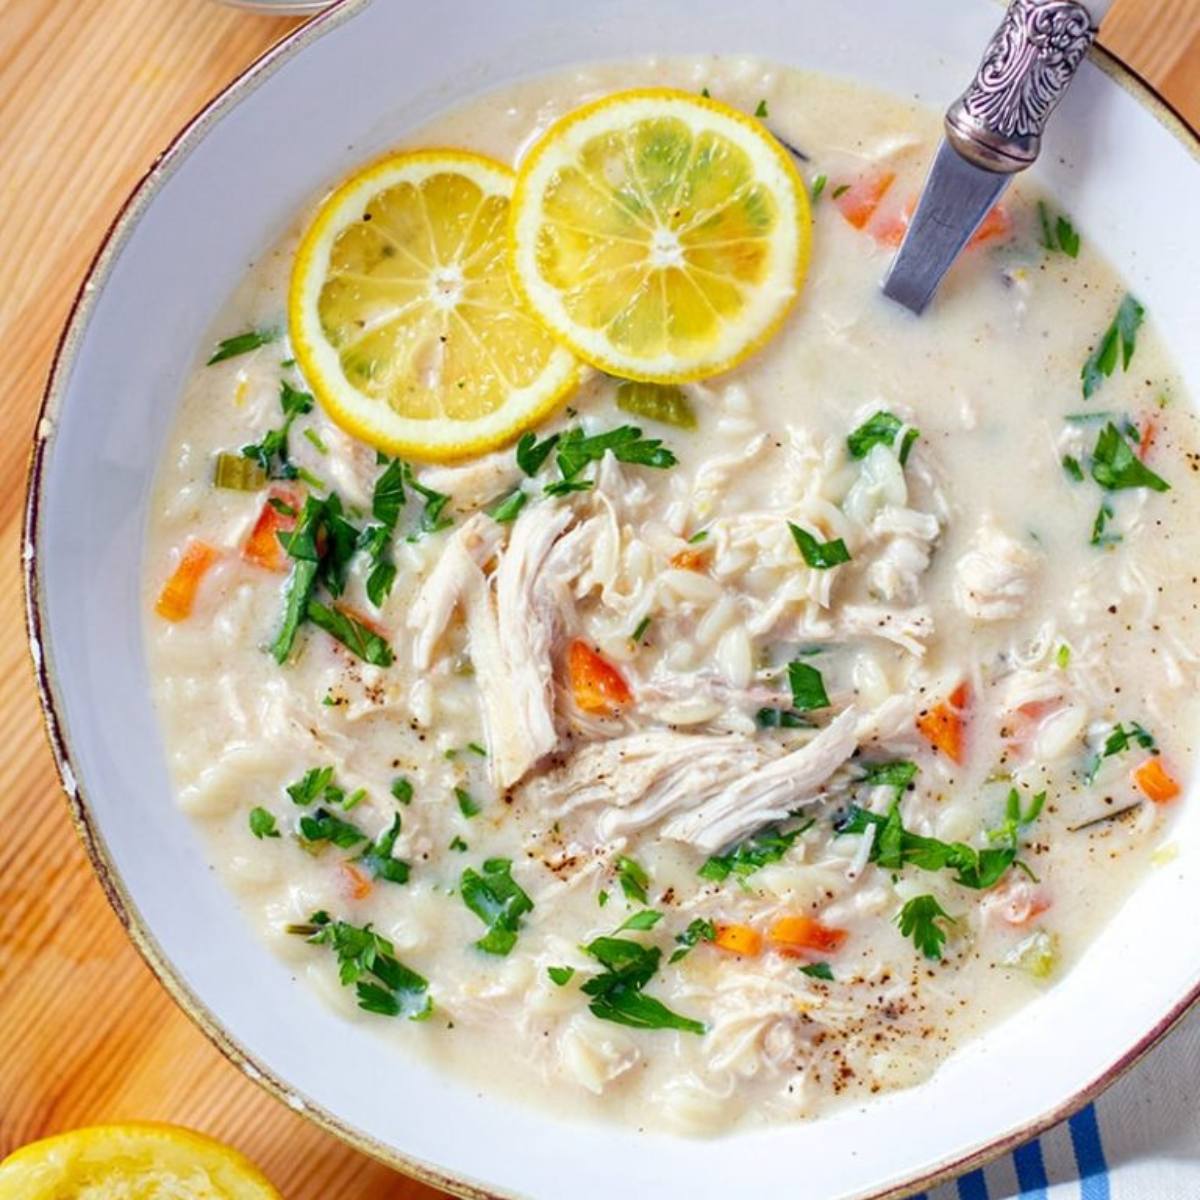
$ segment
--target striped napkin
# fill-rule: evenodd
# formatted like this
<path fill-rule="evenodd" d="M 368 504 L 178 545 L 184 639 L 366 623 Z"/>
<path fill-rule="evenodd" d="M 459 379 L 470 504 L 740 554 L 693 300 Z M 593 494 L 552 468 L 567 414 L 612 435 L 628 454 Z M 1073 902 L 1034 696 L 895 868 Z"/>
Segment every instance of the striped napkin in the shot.
<path fill-rule="evenodd" d="M 971 1172 L 914 1200 L 1200 1200 L 1200 1012 L 1199 1008 L 1182 1021 L 1169 1037 L 1098 1099 L 1065 1122 L 985 1168 Z"/>

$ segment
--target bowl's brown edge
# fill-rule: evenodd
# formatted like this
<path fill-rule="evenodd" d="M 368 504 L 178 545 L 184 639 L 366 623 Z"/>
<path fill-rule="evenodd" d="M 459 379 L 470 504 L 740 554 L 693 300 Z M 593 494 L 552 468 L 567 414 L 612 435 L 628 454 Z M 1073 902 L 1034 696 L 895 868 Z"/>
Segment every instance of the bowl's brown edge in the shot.
<path fill-rule="evenodd" d="M 372 0 L 337 0 L 330 9 L 308 21 L 263 53 L 182 127 L 130 192 L 111 223 L 76 294 L 60 336 L 41 401 L 27 472 L 27 490 L 22 543 L 22 572 L 29 649 L 42 709 L 43 724 L 74 826 L 109 903 L 139 953 L 178 1006 L 234 1066 L 284 1104 L 353 1147 L 422 1182 L 468 1200 L 514 1200 L 514 1194 L 493 1190 L 400 1154 L 391 1147 L 349 1125 L 299 1093 L 257 1061 L 231 1037 L 184 980 L 152 936 L 118 874 L 73 767 L 68 737 L 62 720 L 52 662 L 43 637 L 42 588 L 38 555 L 43 468 L 54 434 L 62 392 L 95 301 L 115 259 L 141 215 L 178 164 L 216 121 L 304 47 L 350 18 Z M 1200 985 L 1177 1002 L 1148 1032 L 1063 1103 L 969 1151 L 900 1181 L 844 1200 L 901 1200 L 986 1164 L 1079 1111 L 1124 1074 L 1200 1000 Z M 1159 93 L 1111 53 L 1098 46 L 1091 51 L 1094 63 L 1154 116 L 1200 163 L 1200 137 Z"/>

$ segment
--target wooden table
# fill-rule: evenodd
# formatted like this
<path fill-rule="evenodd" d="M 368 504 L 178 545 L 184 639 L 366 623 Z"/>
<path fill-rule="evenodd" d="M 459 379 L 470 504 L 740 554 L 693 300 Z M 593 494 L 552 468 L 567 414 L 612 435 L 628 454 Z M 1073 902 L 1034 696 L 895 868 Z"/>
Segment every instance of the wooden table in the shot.
<path fill-rule="evenodd" d="M 135 952 L 107 904 L 71 827 L 44 738 L 25 645 L 18 565 L 25 468 L 33 422 L 60 325 L 98 242 L 125 195 L 183 121 L 296 22 L 250 15 L 200 0 L 0 0 L 0 340 L 7 366 L 0 406 L 5 437 L 0 441 L 0 747 L 0 1157 L 33 1138 L 89 1123 L 137 1118 L 175 1120 L 231 1142 L 259 1163 L 290 1200 L 435 1197 L 434 1191 L 397 1175 L 302 1120 L 235 1071 L 173 1004 Z M 1105 43 L 1159 87 L 1176 108 L 1200 124 L 1200 0 L 1121 0 L 1105 24 Z"/>

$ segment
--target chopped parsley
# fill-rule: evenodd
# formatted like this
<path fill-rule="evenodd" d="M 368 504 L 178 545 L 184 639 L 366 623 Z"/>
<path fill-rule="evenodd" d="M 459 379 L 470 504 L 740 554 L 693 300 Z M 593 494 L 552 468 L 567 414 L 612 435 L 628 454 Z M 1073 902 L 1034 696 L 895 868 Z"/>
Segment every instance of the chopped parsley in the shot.
<path fill-rule="evenodd" d="M 888 762 L 865 765 L 865 773 L 860 781 L 863 785 L 874 786 L 889 786 L 901 790 L 909 786 L 915 778 L 919 769 L 915 763 L 902 760 L 896 760 Z"/>
<path fill-rule="evenodd" d="M 358 545 L 367 555 L 371 568 L 366 584 L 366 591 L 371 602 L 377 609 L 382 607 L 393 586 L 397 572 L 390 553 L 391 545 L 399 515 L 407 500 L 404 465 L 399 459 L 392 459 L 375 482 L 372 501 L 372 514 L 375 523 L 365 527 L 358 539 Z"/>
<path fill-rule="evenodd" d="M 1123 540 L 1122 535 L 1108 531 L 1108 524 L 1114 516 L 1114 510 L 1108 497 L 1103 497 L 1092 527 L 1090 544 L 1094 546 L 1104 546 L 1114 544 Z"/>
<path fill-rule="evenodd" d="M 769 115 L 767 102 L 765 98 L 759 100 L 753 115 L 758 119 L 766 119 Z"/>
<path fill-rule="evenodd" d="M 404 480 L 411 489 L 423 498 L 425 502 L 417 532 L 409 535 L 409 541 L 414 540 L 422 534 L 435 533 L 453 525 L 453 519 L 445 514 L 445 510 L 451 499 L 449 495 L 441 493 L 422 484 L 416 480 L 408 464 L 402 464 Z"/>
<path fill-rule="evenodd" d="M 702 529 L 689 537 L 687 541 L 689 545 L 695 545 L 703 543 L 708 537 L 709 533 L 707 529 Z"/>
<path fill-rule="evenodd" d="M 388 643 L 379 635 L 360 621 L 340 609 L 328 607 L 314 600 L 309 600 L 306 613 L 308 619 L 344 645 L 354 654 L 371 665 L 387 667 L 394 661 L 394 655 Z"/>
<path fill-rule="evenodd" d="M 299 780 L 285 787 L 286 793 L 297 806 L 306 806 L 320 800 L 328 804 L 341 804 L 344 799 L 344 791 L 333 783 L 334 768 L 330 766 L 311 769 Z"/>
<path fill-rule="evenodd" d="M 631 637 L 631 640 L 636 643 L 641 642 L 649 628 L 652 622 L 651 618 L 648 614 L 640 620 Z"/>
<path fill-rule="evenodd" d="M 1085 776 L 1085 783 L 1090 786 L 1094 782 L 1103 760 L 1123 753 L 1133 745 L 1148 750 L 1154 750 L 1156 745 L 1153 735 L 1135 720 L 1127 729 L 1121 722 L 1110 729 L 1101 748 L 1091 758 Z"/>
<path fill-rule="evenodd" d="M 467 743 L 465 749 L 469 752 L 481 758 L 487 758 L 487 751 L 483 746 L 476 742 L 472 741 Z"/>
<path fill-rule="evenodd" d="M 1058 646 L 1055 656 L 1056 665 L 1061 669 L 1065 670 L 1069 665 L 1071 657 L 1071 648 L 1065 641 Z"/>
<path fill-rule="evenodd" d="M 873 825 L 876 831 L 868 859 L 886 870 L 898 870 L 907 865 L 930 871 L 948 869 L 954 871 L 954 881 L 965 887 L 982 891 L 992 887 L 1017 860 L 1017 837 L 1021 827 L 1037 819 L 1045 800 L 1044 792 L 1036 795 L 1027 813 L 1021 811 L 1019 794 L 1014 788 L 1008 799 L 1006 822 L 1000 828 L 989 833 L 989 840 L 1001 844 L 978 849 L 961 842 L 948 843 L 935 838 L 915 834 L 904 827 L 898 798 L 884 817 L 853 805 L 836 827 L 839 833 L 864 833 Z"/>
<path fill-rule="evenodd" d="M 811 202 L 814 204 L 818 201 L 828 182 L 826 174 L 820 174 L 816 176 L 811 185 L 810 192 Z"/>
<path fill-rule="evenodd" d="M 496 502 L 488 511 L 488 515 L 495 521 L 502 524 L 514 521 L 527 502 L 528 498 L 527 494 L 518 487 Z"/>
<path fill-rule="evenodd" d="M 821 672 L 808 664 L 797 660 L 788 664 L 788 677 L 794 708 L 802 712 L 826 708 L 831 704 L 825 689 Z"/>
<path fill-rule="evenodd" d="M 454 793 L 459 809 L 463 816 L 469 819 L 478 815 L 481 809 L 468 790 L 461 787 L 454 787 Z"/>
<path fill-rule="evenodd" d="M 552 966 L 547 968 L 547 973 L 552 982 L 557 986 L 561 987 L 569 983 L 575 974 L 575 968 L 564 966 Z"/>
<path fill-rule="evenodd" d="M 898 456 L 901 464 L 906 464 L 912 447 L 920 435 L 918 430 L 908 426 L 888 410 L 880 410 L 847 436 L 847 447 L 851 457 L 856 460 L 865 458 L 872 448 L 877 445 L 893 446 L 902 430 L 904 435 L 899 448 Z"/>
<path fill-rule="evenodd" d="M 947 933 L 945 926 L 954 924 L 954 920 L 945 911 L 932 895 L 926 894 L 912 898 L 904 904 L 897 918 L 897 923 L 903 936 L 911 937 L 918 950 L 928 959 L 940 961 Z"/>
<path fill-rule="evenodd" d="M 1042 232 L 1042 245 L 1051 252 L 1061 252 L 1072 258 L 1077 258 L 1080 247 L 1080 236 L 1066 216 L 1060 215 L 1052 222 L 1048 208 L 1044 202 L 1038 201 L 1038 211 Z"/>
<path fill-rule="evenodd" d="M 327 842 L 344 849 L 352 848 L 367 840 L 367 835 L 355 825 L 342 819 L 323 807 L 318 807 L 312 815 L 305 815 L 300 818 L 299 827 L 301 836 L 305 842 L 312 844 Z"/>
<path fill-rule="evenodd" d="M 248 821 L 250 831 L 256 839 L 271 838 L 279 838 L 280 834 L 277 828 L 275 815 L 259 805 L 250 810 Z"/>
<path fill-rule="evenodd" d="M 410 865 L 405 861 L 393 857 L 395 843 L 401 831 L 401 814 L 396 813 L 389 828 L 359 856 L 359 860 L 374 879 L 400 884 L 407 883 L 410 873 Z"/>
<path fill-rule="evenodd" d="M 556 433 L 551 435 L 539 442 L 534 432 L 527 432 L 519 439 L 516 450 L 516 459 L 519 467 L 528 477 L 536 476 L 559 441 L 560 435 Z"/>
<path fill-rule="evenodd" d="M 1083 470 L 1078 460 L 1074 457 L 1070 455 L 1064 455 L 1062 459 L 1062 465 L 1065 473 L 1075 482 L 1083 482 L 1085 477 Z"/>
<path fill-rule="evenodd" d="M 812 978 L 830 982 L 834 981 L 834 976 L 830 965 L 826 962 L 815 962 L 817 963 L 804 964 L 799 968 L 802 973 Z"/>
<path fill-rule="evenodd" d="M 645 905 L 648 901 L 647 889 L 650 881 L 647 873 L 643 867 L 633 859 L 623 855 L 616 860 L 617 878 L 626 899 Z"/>
<path fill-rule="evenodd" d="M 585 436 L 581 428 L 575 427 L 563 433 L 556 444 L 556 461 L 564 483 L 573 483 L 588 464 L 600 461 L 609 450 L 621 462 L 663 469 L 675 466 L 678 460 L 671 450 L 663 445 L 661 439 L 643 438 L 639 427 L 625 425 L 591 436 Z"/>
<path fill-rule="evenodd" d="M 303 435 L 321 455 L 328 455 L 328 447 L 314 428 L 310 427 L 303 430 Z"/>
<path fill-rule="evenodd" d="M 600 936 L 585 947 L 586 952 L 605 968 L 601 974 L 591 976 L 582 985 L 582 991 L 590 997 L 589 1010 L 599 1019 L 641 1029 L 675 1029 L 702 1035 L 706 1029 L 702 1023 L 675 1013 L 660 1001 L 644 994 L 643 989 L 657 971 L 661 960 L 661 951 L 656 947 L 647 947 L 633 940 L 611 936 Z"/>
<path fill-rule="evenodd" d="M 484 861 L 481 874 L 470 868 L 464 869 L 460 882 L 460 892 L 467 907 L 488 926 L 488 932 L 474 944 L 486 953 L 505 957 L 515 945 L 522 916 L 532 911 L 534 906 L 532 900 L 511 877 L 511 860 L 499 858 Z"/>
<path fill-rule="evenodd" d="M 225 339 L 219 342 L 205 365 L 212 365 L 242 355 L 277 340 L 280 336 L 280 330 L 276 328 L 266 328 L 264 329 L 252 329 Z"/>
<path fill-rule="evenodd" d="M 369 925 L 358 927 L 346 922 L 332 920 L 327 912 L 320 911 L 313 914 L 307 924 L 287 927 L 289 932 L 306 936 L 310 943 L 327 945 L 335 952 L 339 966 L 339 977 L 343 986 L 355 986 L 360 1008 L 379 1015 L 423 1020 L 433 1011 L 427 981 L 398 960 L 392 943 L 374 932 Z"/>
<path fill-rule="evenodd" d="M 678 946 L 671 955 L 668 961 L 671 965 L 684 958 L 701 941 L 713 942 L 716 937 L 716 926 L 710 919 L 696 918 L 683 931 L 676 935 L 675 940 Z"/>
<path fill-rule="evenodd" d="M 456 835 L 451 841 L 448 848 L 461 853 L 469 850 L 469 846 L 460 836 Z"/>
<path fill-rule="evenodd" d="M 653 928 L 663 918 L 663 913 L 655 910 L 643 909 L 627 918 L 617 929 L 618 933 L 626 930 L 637 931 L 647 931 Z"/>
<path fill-rule="evenodd" d="M 835 187 L 835 188 L 832 194 L 833 199 L 837 199 L 850 190 L 850 184 L 842 184 Z"/>
<path fill-rule="evenodd" d="M 1145 309 L 1131 294 L 1125 294 L 1114 318 L 1081 370 L 1082 392 L 1085 399 L 1090 398 L 1100 387 L 1104 378 L 1111 377 L 1119 361 L 1127 372 L 1136 347 L 1137 333 L 1144 319 Z"/>
<path fill-rule="evenodd" d="M 788 522 L 789 528 L 807 566 L 813 569 L 828 569 L 850 561 L 851 557 L 843 539 L 839 538 L 824 542 L 820 542 L 809 532 L 792 522 Z"/>
<path fill-rule="evenodd" d="M 775 708 L 765 707 L 757 710 L 755 718 L 757 725 L 761 728 L 813 728 L 813 723 L 794 711 Z"/>
<path fill-rule="evenodd" d="M 311 394 L 291 386 L 287 381 L 283 380 L 280 387 L 280 404 L 284 419 L 280 427 L 268 431 L 258 443 L 252 443 L 241 448 L 242 456 L 255 462 L 270 478 L 293 479 L 299 475 L 299 471 L 290 461 L 288 450 L 288 436 L 292 425 L 297 417 L 311 411 L 315 402 Z"/>
<path fill-rule="evenodd" d="M 737 844 L 727 854 L 710 856 L 697 872 L 702 878 L 716 882 L 722 882 L 732 874 L 742 880 L 765 866 L 780 861 L 798 838 L 812 826 L 812 820 L 786 833 L 773 829 L 768 829 L 757 833 Z"/>
<path fill-rule="evenodd" d="M 1106 490 L 1120 490 L 1139 487 L 1147 487 L 1155 491 L 1164 492 L 1170 490 L 1170 485 L 1142 462 L 1114 424 L 1110 420 L 1099 434 L 1092 458 L 1091 471 L 1093 479 Z"/>
<path fill-rule="evenodd" d="M 409 805 L 413 799 L 414 789 L 410 780 L 403 776 L 397 776 L 392 783 L 390 789 L 392 796 L 402 804 Z"/>

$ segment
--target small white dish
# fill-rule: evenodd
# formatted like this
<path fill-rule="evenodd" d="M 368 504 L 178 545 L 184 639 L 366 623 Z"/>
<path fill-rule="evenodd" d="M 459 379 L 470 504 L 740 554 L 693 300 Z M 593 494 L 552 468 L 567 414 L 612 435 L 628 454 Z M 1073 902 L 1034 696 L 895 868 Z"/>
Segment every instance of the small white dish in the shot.
<path fill-rule="evenodd" d="M 80 293 L 48 388 L 32 465 L 25 551 L 31 641 L 52 742 L 77 824 L 117 912 L 164 984 L 230 1058 L 295 1109 L 395 1166 L 462 1194 L 557 1198 L 568 1185 L 575 1200 L 607 1200 L 615 1194 L 671 1200 L 725 1200 L 730 1194 L 852 1200 L 898 1196 L 1011 1147 L 1084 1103 L 1164 1033 L 1200 992 L 1200 923 L 1189 919 L 1200 882 L 1200 810 L 1194 788 L 1173 831 L 1179 854 L 1147 879 L 1071 972 L 1042 998 L 959 1053 L 927 1084 L 815 1123 L 762 1129 L 729 1141 L 692 1141 L 596 1124 L 582 1125 L 472 1089 L 461 1081 L 387 1052 L 366 1026 L 329 1010 L 262 946 L 206 862 L 198 837 L 174 805 L 149 691 L 141 628 L 142 539 L 152 480 L 183 382 L 211 319 L 246 269 L 309 197 L 443 106 L 521 76 L 577 61 L 730 50 L 849 76 L 942 106 L 968 79 L 998 15 L 990 0 L 810 0 L 798 9 L 775 0 L 607 0 L 600 6 L 564 6 L 560 0 L 448 0 L 432 5 L 344 0 L 271 51 L 183 132 L 126 205 Z M 1196 140 L 1131 76 L 1101 55 L 1083 70 L 1052 127 L 1036 173 L 1126 274 L 1170 346 L 1194 396 L 1200 396 L 1195 214 L 1200 185 Z"/>

